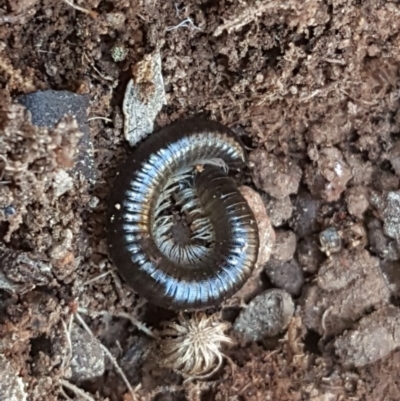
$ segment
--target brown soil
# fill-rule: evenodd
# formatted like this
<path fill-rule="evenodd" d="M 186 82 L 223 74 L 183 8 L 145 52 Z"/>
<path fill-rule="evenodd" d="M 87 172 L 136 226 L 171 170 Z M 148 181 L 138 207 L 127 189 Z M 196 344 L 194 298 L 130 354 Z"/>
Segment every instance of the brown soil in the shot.
<path fill-rule="evenodd" d="M 400 61 L 400 7 L 398 2 L 379 0 L 270 0 L 175 1 L 111 0 L 75 0 L 81 11 L 61 0 L 0 0 L 0 255 L 0 354 L 0 371 L 15 372 L 1 378 L 3 386 L 18 387 L 21 378 L 29 400 L 65 400 L 60 391 L 62 380 L 71 381 L 95 400 L 127 401 L 132 399 L 114 365 L 107 359 L 104 374 L 95 380 L 81 381 L 70 373 L 67 326 L 77 307 L 94 334 L 111 352 L 143 400 L 295 401 L 398 400 L 400 395 L 398 335 L 382 346 L 388 352 L 368 351 L 369 364 L 346 364 L 344 355 L 357 354 L 343 335 L 348 330 L 364 330 L 360 336 L 367 342 L 363 320 L 366 316 L 377 321 L 391 303 L 397 311 L 400 292 L 399 263 L 400 147 L 399 69 Z M 246 183 L 259 191 L 282 238 L 294 237 L 283 230 L 293 230 L 297 243 L 296 253 L 270 265 L 288 264 L 287 277 L 301 265 L 304 274 L 294 292 L 297 312 L 286 333 L 278 338 L 226 349 L 232 361 L 209 380 L 184 383 L 180 375 L 145 361 L 151 340 L 120 314 L 126 312 L 147 326 L 157 328 L 160 321 L 174 318 L 174 314 L 160 310 L 140 300 L 119 278 L 107 257 L 104 228 L 106 201 L 116 166 L 124 158 L 128 147 L 123 137 L 121 109 L 124 90 L 136 64 L 158 47 L 161 53 L 167 102 L 157 119 L 157 128 L 193 114 L 203 114 L 228 125 L 240 135 L 251 153 L 252 170 Z M 46 89 L 66 90 L 89 97 L 90 135 L 94 150 L 93 181 L 76 175 L 69 184 L 58 172 L 73 166 L 76 154 L 87 152 L 76 122 L 66 117 L 54 128 L 35 128 L 23 107 L 14 103 L 19 95 Z M 331 226 L 340 233 L 342 242 L 332 255 L 319 242 L 318 233 Z M 395 310 L 389 327 L 399 327 Z M 127 58 L 115 62 L 117 48 Z M 83 399 L 63 387 L 70 399 Z M 84 314 L 84 310 L 102 312 L 100 316 Z"/>

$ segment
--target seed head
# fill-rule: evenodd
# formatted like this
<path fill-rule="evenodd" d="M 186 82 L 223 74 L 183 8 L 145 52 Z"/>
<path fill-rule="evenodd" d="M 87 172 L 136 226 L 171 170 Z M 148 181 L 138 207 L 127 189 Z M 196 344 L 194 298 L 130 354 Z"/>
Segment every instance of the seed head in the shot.
<path fill-rule="evenodd" d="M 229 323 L 219 321 L 215 315 L 209 316 L 203 313 L 196 313 L 193 317 L 185 318 L 181 313 L 178 317 L 178 322 L 167 323 L 165 329 L 160 333 L 161 337 L 161 350 L 163 355 L 162 366 L 176 370 L 189 377 L 204 378 L 209 376 L 219 369 L 223 360 L 223 354 L 220 349 L 223 344 L 233 344 L 232 339 L 223 333 L 230 327 Z"/>

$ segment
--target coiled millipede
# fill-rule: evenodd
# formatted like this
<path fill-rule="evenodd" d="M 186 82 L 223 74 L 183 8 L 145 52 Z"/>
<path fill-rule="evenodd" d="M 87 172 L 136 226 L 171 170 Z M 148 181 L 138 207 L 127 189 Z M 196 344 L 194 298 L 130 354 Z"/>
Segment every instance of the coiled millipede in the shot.
<path fill-rule="evenodd" d="M 150 302 L 164 308 L 176 310 L 195 310 L 217 305 L 240 289 L 252 273 L 258 256 L 259 240 L 257 225 L 252 211 L 227 171 L 244 167 L 247 161 L 245 149 L 239 140 L 227 127 L 213 121 L 192 118 L 172 124 L 153 134 L 138 146 L 118 171 L 110 196 L 107 223 L 109 253 L 113 262 L 123 277 L 134 290 Z"/>

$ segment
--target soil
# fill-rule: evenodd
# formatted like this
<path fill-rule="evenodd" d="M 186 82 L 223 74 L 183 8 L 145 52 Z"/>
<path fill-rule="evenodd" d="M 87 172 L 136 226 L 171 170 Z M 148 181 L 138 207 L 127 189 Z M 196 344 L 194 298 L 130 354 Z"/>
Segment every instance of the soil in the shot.
<path fill-rule="evenodd" d="M 400 237 L 399 208 L 400 170 L 399 163 L 400 129 L 400 7 L 397 1 L 375 0 L 270 0 L 187 0 L 183 2 L 147 0 L 0 0 L 0 265 L 0 395 L 7 400 L 43 400 L 82 399 L 125 401 L 133 399 L 110 357 L 102 365 L 103 349 L 80 333 L 91 357 L 70 355 L 71 317 L 78 312 L 98 340 L 109 350 L 141 400 L 324 401 L 394 401 L 399 399 L 400 335 L 389 334 L 399 329 Z M 224 123 L 240 135 L 250 154 L 250 169 L 244 183 L 260 193 L 277 233 L 290 233 L 290 250 L 277 246 L 286 255 L 274 255 L 263 281 L 264 289 L 283 285 L 295 274 L 296 288 L 292 291 L 296 313 L 285 332 L 276 337 L 234 346 L 224 351 L 232 360 L 208 380 L 183 382 L 182 375 L 149 362 L 147 357 L 152 341 L 142 327 L 159 328 L 160 322 L 174 319 L 176 314 L 161 310 L 143 301 L 120 279 L 107 256 L 104 226 L 106 203 L 115 170 L 130 149 L 123 136 L 122 104 L 125 88 L 139 62 L 159 49 L 167 101 L 156 119 L 155 129 L 197 113 Z M 64 116 L 55 126 L 35 127 L 18 97 L 43 89 L 70 91 L 88 98 L 88 132 L 72 117 Z M 326 229 L 337 231 L 341 240 L 335 246 L 321 245 L 319 234 Z M 91 158 L 89 174 L 75 167 L 76 155 Z M 224 315 L 233 322 L 240 312 L 239 307 Z M 271 266 L 279 270 L 283 263 L 288 267 L 282 275 L 270 272 Z M 76 364 L 87 367 L 80 376 L 73 369 Z M 83 142 L 81 132 L 89 134 Z"/>

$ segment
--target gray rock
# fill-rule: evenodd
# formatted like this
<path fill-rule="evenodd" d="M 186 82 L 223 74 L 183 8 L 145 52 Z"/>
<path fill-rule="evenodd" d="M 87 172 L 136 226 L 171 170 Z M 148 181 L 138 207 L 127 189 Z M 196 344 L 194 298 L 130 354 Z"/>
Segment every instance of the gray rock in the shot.
<path fill-rule="evenodd" d="M 266 337 L 272 337 L 277 335 L 284 330 L 291 321 L 294 311 L 294 304 L 290 295 L 285 291 L 278 289 L 268 290 L 254 298 L 245 309 L 244 308 L 234 323 L 233 329 L 247 341 L 259 341 Z"/>
<path fill-rule="evenodd" d="M 155 118 L 166 102 L 164 83 L 162 73 L 161 60 L 161 56 L 158 51 L 153 54 L 146 55 L 144 59 L 135 66 L 135 81 L 130 79 L 126 89 L 123 104 L 123 113 L 125 118 L 124 131 L 125 138 L 131 146 L 134 146 L 141 140 L 149 134 L 153 132 Z"/>
<path fill-rule="evenodd" d="M 0 355 L 0 401 L 25 401 L 27 398 L 27 394 L 25 390 L 25 386 L 21 377 L 18 376 L 18 374 L 9 361 L 2 355 Z"/>
<path fill-rule="evenodd" d="M 269 279 L 274 286 L 284 290 L 293 296 L 298 296 L 304 283 L 304 276 L 303 271 L 301 266 L 295 258 L 290 261 L 286 262 L 282 262 L 274 260 L 270 260 L 267 264 L 264 270 Z"/>
<path fill-rule="evenodd" d="M 105 366 L 104 353 L 97 340 L 91 336 L 77 325 L 73 325 L 71 333 L 72 351 L 71 365 L 72 380 L 76 382 L 80 382 L 98 377 L 104 375 Z"/>
<path fill-rule="evenodd" d="M 87 110 L 89 102 L 88 96 L 80 95 L 66 91 L 47 90 L 43 91 L 39 91 L 20 96 L 17 100 L 29 110 L 32 116 L 32 123 L 37 126 L 52 128 L 66 115 L 74 116 L 83 135 L 80 139 L 79 144 L 79 151 L 76 164 L 74 171 L 81 173 L 90 182 L 94 182 L 96 178 L 96 171 L 94 167 L 93 146 L 87 120 Z"/>

